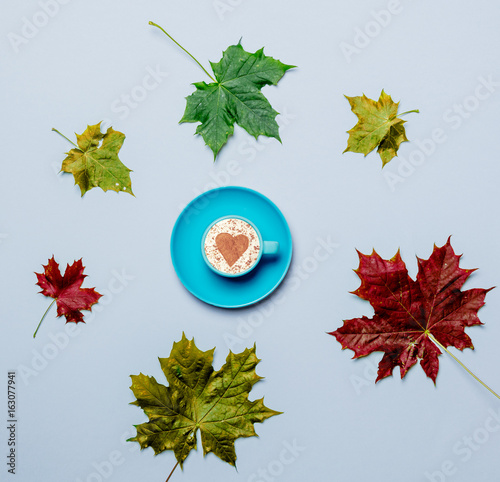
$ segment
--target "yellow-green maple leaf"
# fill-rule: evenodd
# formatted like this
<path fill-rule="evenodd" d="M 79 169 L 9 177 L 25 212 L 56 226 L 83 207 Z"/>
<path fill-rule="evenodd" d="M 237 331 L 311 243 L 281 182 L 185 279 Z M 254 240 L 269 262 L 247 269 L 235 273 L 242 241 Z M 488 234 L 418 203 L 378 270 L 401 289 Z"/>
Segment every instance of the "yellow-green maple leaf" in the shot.
<path fill-rule="evenodd" d="M 389 95 L 382 91 L 379 100 L 375 101 L 368 98 L 363 94 L 363 96 L 351 97 L 345 96 L 349 102 L 353 113 L 358 117 L 358 122 L 353 128 L 348 131 L 349 135 L 347 147 L 344 152 L 350 151 L 366 155 L 378 147 L 377 151 L 381 158 L 384 166 L 397 155 L 397 152 L 402 142 L 408 141 L 403 124 L 407 122 L 398 117 L 398 111 L 399 103 L 394 103 Z M 417 110 L 410 112 L 419 112 Z"/>
<path fill-rule="evenodd" d="M 76 134 L 78 145 L 67 153 L 67 157 L 63 160 L 61 171 L 74 174 L 75 184 L 79 185 L 82 196 L 92 188 L 99 187 L 105 191 L 112 190 L 119 192 L 126 192 L 133 195 L 130 177 L 130 170 L 119 159 L 118 154 L 125 139 L 125 135 L 109 127 L 105 134 L 101 133 L 100 123 L 88 127 L 81 135 Z"/>
<path fill-rule="evenodd" d="M 214 349 L 203 352 L 198 349 L 193 340 L 188 340 L 183 333 L 182 341 L 174 343 L 169 358 L 159 358 L 160 366 L 170 386 L 165 386 L 157 382 L 154 378 L 142 374 L 132 376 L 132 390 L 137 400 L 131 403 L 143 409 L 150 421 L 136 426 L 137 435 L 129 440 L 138 442 L 142 449 L 151 446 L 156 454 L 172 449 L 181 467 L 192 449 L 197 449 L 196 432 L 200 430 L 204 455 L 212 452 L 224 461 L 234 466 L 236 461 L 234 442 L 237 438 L 256 436 L 253 424 L 264 420 L 280 413 L 265 407 L 262 399 L 248 401 L 249 393 L 255 383 L 262 379 L 254 370 L 260 360 L 256 357 L 255 348 L 246 349 L 240 354 L 229 353 L 225 364 L 216 372 L 212 366 Z"/>

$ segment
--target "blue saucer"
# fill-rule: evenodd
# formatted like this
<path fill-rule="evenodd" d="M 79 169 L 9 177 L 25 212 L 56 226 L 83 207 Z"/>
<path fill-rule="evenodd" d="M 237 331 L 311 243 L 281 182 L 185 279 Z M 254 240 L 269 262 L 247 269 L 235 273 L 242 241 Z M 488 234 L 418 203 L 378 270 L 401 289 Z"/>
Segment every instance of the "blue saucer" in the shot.
<path fill-rule="evenodd" d="M 283 280 L 289 268 L 292 255 L 292 240 L 288 225 L 283 215 L 276 205 L 266 197 L 255 191 L 244 187 L 230 186 L 207 191 L 190 202 L 179 216 L 172 231 L 170 247 L 173 266 L 181 282 L 194 296 L 211 305 L 226 308 L 238 308 L 253 304 L 263 299 L 275 290 Z M 212 221 L 226 215 L 239 215 L 253 221 L 258 227 L 264 239 L 280 242 L 279 254 L 268 257 L 263 257 L 255 269 L 246 275 L 235 278 L 223 277 L 210 270 L 203 259 L 200 245 L 203 234 Z"/>

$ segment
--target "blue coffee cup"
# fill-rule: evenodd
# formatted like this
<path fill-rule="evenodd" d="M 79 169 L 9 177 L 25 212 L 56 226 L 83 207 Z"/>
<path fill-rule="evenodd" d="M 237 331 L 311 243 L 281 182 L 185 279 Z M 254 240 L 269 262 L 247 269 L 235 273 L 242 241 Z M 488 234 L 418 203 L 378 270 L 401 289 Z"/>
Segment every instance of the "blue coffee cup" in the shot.
<path fill-rule="evenodd" d="M 228 215 L 217 219 L 210 224 L 206 229 L 202 237 L 201 244 L 202 256 L 207 266 L 215 273 L 222 276 L 233 278 L 242 276 L 247 274 L 257 266 L 263 256 L 270 255 L 276 255 L 279 251 L 279 242 L 263 240 L 261 233 L 255 224 L 251 221 L 239 215 Z M 208 258 L 206 251 L 207 238 L 214 226 L 226 220 L 231 220 L 233 219 L 238 220 L 249 225 L 255 233 L 258 241 L 258 252 L 255 258 L 249 266 L 233 273 L 224 271 L 215 267 Z M 220 254 L 218 258 L 221 268 L 236 266 L 238 267 L 237 263 L 246 261 L 245 256 L 248 257 L 252 255 L 251 251 L 256 249 L 255 240 L 250 239 L 248 247 L 242 253 L 238 259 L 234 264 L 230 265 L 223 254 L 215 246 L 212 239 L 209 239 L 211 249 L 217 249 Z M 233 238 L 232 234 L 223 232 L 218 234 L 230 234 Z M 243 235 L 240 234 L 235 237 Z"/>

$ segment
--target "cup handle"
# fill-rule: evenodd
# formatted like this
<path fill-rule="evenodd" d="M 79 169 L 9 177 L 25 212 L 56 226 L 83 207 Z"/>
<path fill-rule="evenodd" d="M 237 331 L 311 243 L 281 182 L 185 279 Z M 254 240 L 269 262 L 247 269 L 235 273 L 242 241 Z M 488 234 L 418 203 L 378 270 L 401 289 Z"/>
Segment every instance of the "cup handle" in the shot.
<path fill-rule="evenodd" d="M 279 249 L 279 242 L 273 241 L 264 241 L 263 244 L 263 249 L 262 253 L 266 255 L 269 254 L 274 254 L 278 253 Z"/>

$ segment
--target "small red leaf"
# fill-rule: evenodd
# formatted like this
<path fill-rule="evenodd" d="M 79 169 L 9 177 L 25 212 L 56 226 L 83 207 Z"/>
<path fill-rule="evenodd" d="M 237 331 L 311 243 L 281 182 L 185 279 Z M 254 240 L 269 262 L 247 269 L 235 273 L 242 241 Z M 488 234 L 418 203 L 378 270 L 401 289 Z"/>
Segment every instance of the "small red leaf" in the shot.
<path fill-rule="evenodd" d="M 464 328 L 481 324 L 476 312 L 484 305 L 484 298 L 489 289 L 473 289 L 461 292 L 462 286 L 473 271 L 459 268 L 460 256 L 455 255 L 449 240 L 442 248 L 435 247 L 428 261 L 417 258 L 419 270 L 415 281 L 410 278 L 399 252 L 390 260 L 384 260 L 374 251 L 370 256 L 359 253 L 360 263 L 356 271 L 362 283 L 354 293 L 359 297 L 370 302 L 375 312 L 372 319 L 365 317 L 346 320 L 341 328 L 331 333 L 342 345 L 343 349 L 349 348 L 355 352 L 354 358 L 365 356 L 375 351 L 380 351 L 385 354 L 379 364 L 377 381 L 391 375 L 395 367 L 399 366 L 402 379 L 418 359 L 427 376 L 435 382 L 439 367 L 438 355 L 442 354 L 432 337 L 445 347 L 452 346 L 460 350 L 474 347 Z"/>
<path fill-rule="evenodd" d="M 91 306 L 96 303 L 102 295 L 96 292 L 94 288 L 80 288 L 86 275 L 83 274 L 84 268 L 82 264 L 82 260 L 75 261 L 71 266 L 67 265 L 64 276 L 61 276 L 58 263 L 52 257 L 44 268 L 43 274 L 35 273 L 39 282 L 35 283 L 42 288 L 41 292 L 44 296 L 55 298 L 57 306 L 57 316 L 66 316 L 66 323 L 71 322 L 77 323 L 84 322 L 83 315 L 80 310 L 91 310 Z"/>

